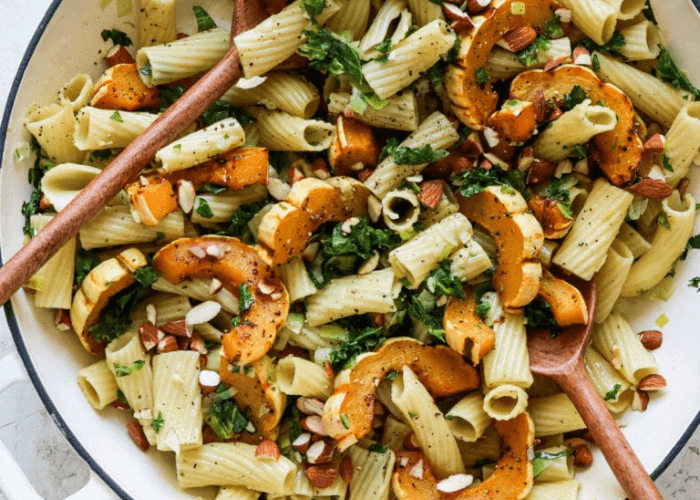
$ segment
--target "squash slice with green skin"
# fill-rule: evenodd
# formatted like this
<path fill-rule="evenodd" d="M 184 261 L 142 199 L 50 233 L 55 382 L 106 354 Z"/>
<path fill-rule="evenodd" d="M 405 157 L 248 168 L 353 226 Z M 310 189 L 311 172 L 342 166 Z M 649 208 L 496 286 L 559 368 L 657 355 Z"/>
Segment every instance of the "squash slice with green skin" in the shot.
<path fill-rule="evenodd" d="M 289 296 L 275 267 L 266 263 L 256 248 L 250 246 L 235 238 L 220 236 L 203 236 L 196 238 L 181 238 L 170 243 L 159 250 L 152 261 L 154 269 L 161 272 L 163 278 L 175 285 L 190 279 L 219 279 L 227 290 L 238 296 L 241 285 L 245 285 L 253 298 L 250 308 L 241 314 L 241 323 L 224 335 L 222 341 L 223 353 L 227 360 L 243 364 L 249 364 L 262 358 L 272 346 L 278 332 L 286 322 L 289 310 Z M 205 253 L 203 258 L 196 256 Z"/>
<path fill-rule="evenodd" d="M 338 442 L 338 447 L 342 451 L 360 440 L 372 430 L 373 411 L 377 388 L 384 377 L 393 372 L 400 372 L 404 366 L 408 366 L 417 376 L 429 393 L 435 397 L 443 397 L 467 392 L 479 386 L 479 376 L 475 369 L 466 363 L 460 354 L 446 346 L 427 346 L 416 340 L 409 338 L 396 338 L 388 341 L 376 352 L 363 355 L 358 358 L 354 367 L 343 371 L 336 376 L 334 394 L 327 400 L 323 410 L 323 423 L 325 431 Z"/>
<path fill-rule="evenodd" d="M 461 34 L 460 50 L 455 62 L 447 68 L 445 79 L 445 85 L 456 116 L 462 123 L 475 130 L 482 130 L 487 120 L 497 108 L 498 96 L 492 89 L 490 83 L 480 82 L 477 73 L 485 70 L 490 55 L 495 44 L 507 33 L 516 29 L 528 26 L 533 28 L 540 34 L 544 33 L 545 24 L 547 20 L 555 17 L 554 12 L 560 5 L 552 0 L 494 0 L 485 14 L 473 17 L 474 29 L 465 34 Z"/>
<path fill-rule="evenodd" d="M 512 99 L 531 100 L 538 90 L 542 90 L 546 99 L 562 99 L 571 92 L 575 85 L 581 86 L 593 103 L 600 102 L 614 111 L 619 119 L 614 129 L 597 135 L 591 140 L 588 152 L 590 160 L 600 168 L 613 185 L 621 187 L 633 182 L 642 163 L 643 151 L 643 142 L 635 131 L 637 129 L 633 105 L 629 98 L 615 86 L 602 82 L 592 70 L 577 65 L 565 65 L 549 71 L 533 70 L 521 73 L 512 81 L 510 93 Z"/>
<path fill-rule="evenodd" d="M 87 274 L 73 299 L 70 311 L 71 323 L 81 342 L 86 351 L 92 354 L 99 354 L 103 353 L 108 341 L 96 341 L 89 332 L 89 328 L 99 322 L 102 310 L 106 307 L 111 297 L 135 283 L 133 273 L 147 265 L 147 260 L 141 251 L 135 248 L 131 248 L 121 252 L 116 256 L 100 263 Z"/>
<path fill-rule="evenodd" d="M 539 255 L 544 239 L 542 228 L 533 215 L 527 212 L 528 208 L 524 199 L 517 191 L 499 186 L 492 186 L 468 198 L 458 196 L 461 212 L 471 221 L 484 227 L 496 241 L 498 250 L 498 264 L 493 279 L 493 285 L 505 310 L 509 312 L 516 312 L 528 304 L 536 297 L 540 287 L 542 271 Z"/>
<path fill-rule="evenodd" d="M 534 436 L 534 426 L 528 414 L 524 412 L 513 419 L 505 421 L 495 421 L 494 426 L 501 438 L 501 456 L 493 473 L 477 486 L 468 488 L 452 493 L 443 493 L 437 489 L 438 481 L 433 474 L 429 464 L 424 459 L 422 477 L 411 475 L 412 470 L 423 457 L 421 452 L 401 452 L 397 454 L 396 467 L 392 479 L 393 488 L 398 500 L 520 500 L 526 497 L 533 485 L 533 469 L 528 457 L 528 451 L 533 444 Z"/>

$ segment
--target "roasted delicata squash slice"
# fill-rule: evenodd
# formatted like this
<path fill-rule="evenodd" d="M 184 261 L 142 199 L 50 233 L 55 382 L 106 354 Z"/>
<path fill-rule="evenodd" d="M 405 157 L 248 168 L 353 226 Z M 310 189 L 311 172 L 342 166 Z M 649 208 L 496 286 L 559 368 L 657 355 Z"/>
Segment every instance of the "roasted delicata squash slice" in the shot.
<path fill-rule="evenodd" d="M 447 68 L 445 80 L 446 88 L 455 113 L 459 120 L 472 129 L 482 130 L 489 116 L 497 109 L 498 97 L 489 83 L 482 80 L 489 56 L 494 46 L 503 36 L 511 31 L 527 26 L 534 28 L 539 33 L 543 33 L 546 21 L 554 17 L 554 12 L 560 5 L 553 0 L 494 0 L 485 14 L 473 17 L 474 29 L 466 34 L 462 33 L 459 53 L 454 64 Z"/>
<path fill-rule="evenodd" d="M 539 291 L 542 271 L 539 255 L 544 239 L 542 228 L 533 215 L 528 212 L 527 204 L 521 195 L 513 189 L 504 189 L 500 186 L 492 186 L 479 193 L 468 198 L 458 196 L 461 211 L 467 218 L 488 230 L 497 243 L 498 251 L 498 264 L 493 279 L 493 284 L 503 306 L 508 311 L 517 311 L 532 301 Z"/>
<path fill-rule="evenodd" d="M 360 356 L 352 369 L 344 370 L 336 376 L 334 393 L 324 405 L 323 416 L 323 425 L 327 433 L 336 440 L 341 451 L 346 449 L 370 432 L 372 428 L 373 408 L 377 388 L 384 377 L 393 372 L 400 372 L 404 366 L 408 366 L 417 376 L 421 382 L 434 397 L 441 397 L 463 393 L 478 387 L 479 377 L 475 369 L 464 361 L 460 354 L 446 346 L 427 346 L 416 340 L 408 338 L 396 338 L 388 341 L 376 352 Z"/>
<path fill-rule="evenodd" d="M 474 365 L 479 364 L 482 358 L 495 347 L 495 333 L 476 313 L 477 305 L 474 294 L 474 288 L 465 283 L 464 288 L 465 299 L 453 297 L 446 307 L 443 319 L 443 327 L 448 345 L 462 355 L 468 355 Z"/>
<path fill-rule="evenodd" d="M 572 224 L 574 219 L 565 215 L 559 207 L 560 202 L 539 194 L 532 194 L 530 198 L 527 202 L 528 206 L 537 220 L 539 221 L 543 229 L 544 237 L 548 239 L 558 239 L 564 237 L 568 232 Z"/>
<path fill-rule="evenodd" d="M 566 281 L 556 277 L 547 270 L 543 270 L 542 280 L 540 286 L 539 294 L 546 302 L 550 304 L 554 318 L 559 326 L 563 327 L 575 324 L 586 324 L 588 320 L 588 310 L 584 299 L 581 293 L 577 288 Z"/>
<path fill-rule="evenodd" d="M 116 256 L 100 263 L 87 274 L 73 299 L 70 311 L 71 322 L 84 348 L 91 354 L 101 354 L 109 341 L 96 341 L 89 333 L 89 328 L 99 322 L 102 310 L 107 305 L 110 298 L 134 283 L 133 273 L 147 265 L 147 260 L 141 251 L 135 248 L 131 248 L 121 252 Z"/>
<path fill-rule="evenodd" d="M 331 221 L 340 222 L 352 217 L 366 216 L 369 191 L 365 186 L 352 178 L 333 178 L 332 183 L 313 178 L 306 178 L 294 183 L 286 199 L 276 204 L 263 217 L 258 230 L 259 239 L 258 243 L 271 262 L 275 264 L 286 263 L 299 256 L 306 247 L 310 236 L 323 224 Z"/>
<path fill-rule="evenodd" d="M 372 127 L 357 120 L 339 115 L 336 124 L 336 135 L 328 151 L 329 162 L 335 175 L 345 176 L 351 174 L 355 165 L 360 163 L 362 167 L 373 167 L 377 165 L 381 150 L 379 143 L 373 131 Z"/>
<path fill-rule="evenodd" d="M 577 85 L 581 86 L 593 103 L 600 102 L 614 111 L 617 116 L 617 123 L 614 129 L 597 135 L 591 140 L 589 150 L 589 160 L 598 165 L 611 183 L 618 187 L 623 187 L 634 180 L 642 162 L 643 144 L 636 132 L 634 108 L 631 101 L 623 92 L 613 85 L 602 82 L 593 71 L 578 65 L 565 65 L 549 71 L 533 70 L 521 73 L 512 81 L 510 94 L 512 99 L 531 100 L 538 90 L 543 90 L 546 99 L 561 99 Z"/>
<path fill-rule="evenodd" d="M 250 308 L 241 314 L 241 323 L 224 335 L 222 341 L 222 351 L 227 360 L 243 364 L 249 364 L 262 358 L 272 346 L 278 332 L 286 322 L 289 309 L 289 296 L 275 267 L 266 263 L 256 248 L 250 246 L 235 238 L 214 235 L 195 238 L 181 238 L 170 243 L 159 250 L 152 261 L 154 269 L 161 272 L 163 278 L 173 284 L 178 284 L 186 280 L 217 278 L 227 290 L 238 296 L 242 285 L 246 286 L 253 299 Z"/>
<path fill-rule="evenodd" d="M 534 426 L 528 414 L 524 412 L 513 419 L 505 421 L 495 421 L 494 426 L 501 439 L 501 456 L 493 473 L 477 486 L 468 488 L 452 493 L 443 493 L 437 489 L 438 480 L 434 475 L 429 465 L 421 452 L 401 452 L 397 455 L 396 468 L 392 478 L 393 488 L 398 500 L 520 500 L 526 497 L 533 485 L 533 469 L 528 457 L 528 451 L 534 443 Z M 413 473 L 421 460 L 423 460 L 422 474 Z"/>
<path fill-rule="evenodd" d="M 135 63 L 128 64 L 118 64 L 109 68 L 105 72 L 95 84 L 94 94 L 90 104 L 96 108 L 132 111 L 151 109 L 158 109 L 160 103 L 159 92 L 156 87 L 150 88 L 143 83 L 139 75 L 139 71 Z"/>
<path fill-rule="evenodd" d="M 190 201 L 194 202 L 195 191 L 205 184 L 226 187 L 232 191 L 253 185 L 266 185 L 268 180 L 268 151 L 264 148 L 250 148 L 238 148 L 191 168 L 165 173 L 153 172 L 142 176 L 136 181 L 126 185 L 130 206 L 135 219 L 146 225 L 157 225 L 162 218 L 177 209 L 176 185 L 181 181 L 187 181 L 191 183 L 189 195 Z M 185 206 L 185 201 L 180 199 L 181 206 Z M 184 197 L 185 192 L 179 194 Z"/>
<path fill-rule="evenodd" d="M 252 364 L 254 377 L 250 375 L 246 370 L 242 369 L 237 373 L 230 372 L 230 365 L 225 359 L 221 359 L 220 370 L 220 380 L 236 390 L 233 398 L 240 410 L 248 416 L 255 427 L 255 433 L 244 432 L 235 440 L 253 444 L 259 443 L 263 439 L 276 440 L 278 433 L 278 424 L 286 406 L 286 396 L 270 379 L 270 374 L 274 368 L 273 364 L 270 358 L 266 356 Z"/>

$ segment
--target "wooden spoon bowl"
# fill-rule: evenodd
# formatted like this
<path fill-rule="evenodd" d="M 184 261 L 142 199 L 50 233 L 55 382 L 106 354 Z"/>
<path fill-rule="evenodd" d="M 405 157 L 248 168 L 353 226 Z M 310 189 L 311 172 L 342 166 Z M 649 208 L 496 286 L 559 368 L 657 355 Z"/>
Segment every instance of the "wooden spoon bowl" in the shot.
<path fill-rule="evenodd" d="M 554 339 L 548 330 L 540 329 L 529 332 L 527 344 L 530 358 L 530 368 L 533 374 L 545 376 L 555 381 L 570 398 L 584 421 L 618 481 L 630 500 L 663 500 L 661 495 L 631 447 L 623 435 L 613 417 L 591 384 L 585 372 L 584 363 L 584 354 L 592 333 L 596 308 L 597 291 L 594 283 L 569 277 L 565 278 L 580 290 L 585 300 L 588 310 L 588 321 L 586 325 L 573 325 L 566 328 Z"/>

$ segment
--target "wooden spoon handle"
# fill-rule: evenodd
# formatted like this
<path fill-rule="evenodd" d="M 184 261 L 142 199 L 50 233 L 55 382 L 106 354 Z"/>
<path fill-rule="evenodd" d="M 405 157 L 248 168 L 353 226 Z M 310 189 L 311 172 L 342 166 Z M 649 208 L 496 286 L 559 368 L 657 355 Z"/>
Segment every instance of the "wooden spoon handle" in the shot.
<path fill-rule="evenodd" d="M 139 172 L 147 166 L 157 151 L 169 143 L 223 94 L 242 75 L 237 49 L 233 45 L 222 60 L 184 94 L 177 103 L 166 110 L 157 120 L 114 159 L 110 164 L 34 237 L 0 269 L 0 304 L 4 304 L 34 273 L 89 221 L 129 182 L 136 178 Z"/>
<path fill-rule="evenodd" d="M 623 435 L 603 401 L 594 389 L 585 373 L 582 365 L 578 364 L 574 370 L 565 377 L 559 377 L 555 379 L 571 399 L 583 419 L 614 474 L 630 500 L 664 500 L 658 490 L 631 447 Z"/>

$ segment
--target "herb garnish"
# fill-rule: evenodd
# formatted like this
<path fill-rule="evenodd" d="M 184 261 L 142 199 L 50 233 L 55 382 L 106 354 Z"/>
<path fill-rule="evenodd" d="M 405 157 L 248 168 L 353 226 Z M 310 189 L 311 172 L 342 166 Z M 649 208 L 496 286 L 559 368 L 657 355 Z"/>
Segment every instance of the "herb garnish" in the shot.
<path fill-rule="evenodd" d="M 486 69 L 482 67 L 475 70 L 475 77 L 477 82 L 482 89 L 490 82 L 490 74 Z"/>
<path fill-rule="evenodd" d="M 207 201 L 203 198 L 198 198 L 198 204 L 195 210 L 198 214 L 207 219 L 211 219 L 214 215 Z"/>
<path fill-rule="evenodd" d="M 622 387 L 621 384 L 618 383 L 614 384 L 613 389 L 607 392 L 606 393 L 604 399 L 606 401 L 610 401 L 614 400 L 617 396 L 619 392 Z"/>
<path fill-rule="evenodd" d="M 561 26 L 561 22 L 558 17 L 554 17 L 549 19 L 545 23 L 545 34 L 548 38 L 553 39 L 559 38 L 565 35 Z"/>
<path fill-rule="evenodd" d="M 530 46 L 520 51 L 516 54 L 518 60 L 523 66 L 528 67 L 539 62 L 539 57 L 538 55 L 539 51 L 545 51 L 551 47 L 552 43 L 546 36 L 539 35 Z"/>
<path fill-rule="evenodd" d="M 132 364 L 128 365 L 123 365 L 119 363 L 114 363 L 113 365 L 115 373 L 115 377 L 124 377 L 132 374 L 137 372 L 141 370 L 145 364 L 145 360 L 135 360 Z"/>
<path fill-rule="evenodd" d="M 617 57 L 624 58 L 618 51 L 626 45 L 626 41 L 620 31 L 615 31 L 614 33 L 608 42 L 602 45 L 597 44 L 591 40 L 586 39 L 579 42 L 579 45 L 583 45 L 591 54 L 595 51 L 602 53 L 609 53 Z"/>
<path fill-rule="evenodd" d="M 394 156 L 394 162 L 398 165 L 420 165 L 437 161 L 442 159 L 448 156 L 448 152 L 444 150 L 434 150 L 430 144 L 417 148 L 411 148 L 399 145 L 398 140 L 392 137 L 387 142 L 383 148 L 380 155 L 380 161 L 390 156 Z"/>
<path fill-rule="evenodd" d="M 532 462 L 533 470 L 533 477 L 537 477 L 540 473 L 550 465 L 552 460 L 559 458 L 567 457 L 571 454 L 568 450 L 564 450 L 557 453 L 550 453 L 543 451 L 535 452 L 534 457 L 535 457 Z"/>
<path fill-rule="evenodd" d="M 541 297 L 538 297 L 525 307 L 524 312 L 527 322 L 527 326 L 533 328 L 540 328 L 549 329 L 551 338 L 555 338 L 560 334 L 562 329 L 555 320 L 551 310 L 551 305 Z"/>
<path fill-rule="evenodd" d="M 197 27 L 198 32 L 206 31 L 217 27 L 216 23 L 210 16 L 205 9 L 198 5 L 192 6 L 196 17 Z"/>
<path fill-rule="evenodd" d="M 201 115 L 201 119 L 204 125 L 208 126 L 227 118 L 235 118 L 241 126 L 243 126 L 254 123 L 254 119 L 248 112 L 241 108 L 232 106 L 224 101 L 218 100 L 213 104 Z"/>
<path fill-rule="evenodd" d="M 525 173 L 515 170 L 509 171 L 505 171 L 499 167 L 495 167 L 487 170 L 480 167 L 476 167 L 472 170 L 466 170 L 452 176 L 451 181 L 454 183 L 460 183 L 458 189 L 460 193 L 463 197 L 467 198 L 482 192 L 488 187 L 493 186 L 501 186 L 505 188 L 513 188 L 525 195 L 527 194 L 525 179 Z"/>
<path fill-rule="evenodd" d="M 233 215 L 227 226 L 217 234 L 232 236 L 241 238 L 248 228 L 248 223 L 266 204 L 273 202 L 269 197 L 254 203 L 241 205 Z"/>
<path fill-rule="evenodd" d="M 343 369 L 351 367 L 356 357 L 364 352 L 371 351 L 378 347 L 384 342 L 385 338 L 383 334 L 382 328 L 374 326 L 367 326 L 360 329 L 348 327 L 349 339 L 333 348 L 329 355 L 329 359 L 332 369 L 337 372 Z M 343 322 L 344 326 L 350 324 Z"/>
<path fill-rule="evenodd" d="M 256 430 L 251 431 L 251 423 L 247 417 L 242 413 L 231 398 L 231 395 L 225 398 L 212 404 L 209 410 L 205 413 L 204 417 L 207 423 L 220 439 L 225 440 L 231 439 L 236 434 L 240 434 L 245 430 L 252 434 Z M 215 391 L 221 397 L 228 388 L 223 384 L 220 384 Z"/>
<path fill-rule="evenodd" d="M 658 62 L 656 68 L 657 75 L 664 81 L 668 83 L 677 89 L 683 89 L 692 93 L 695 97 L 700 99 L 700 90 L 692 85 L 686 74 L 679 69 L 666 49 L 662 48 L 658 58 Z"/>
<path fill-rule="evenodd" d="M 385 444 L 379 443 L 373 443 L 368 447 L 368 451 L 378 453 L 386 453 L 388 449 L 388 448 Z"/>
<path fill-rule="evenodd" d="M 164 424 L 164 419 L 160 410 L 156 418 L 152 419 L 151 424 L 154 431 L 157 435 L 160 432 Z"/>
<path fill-rule="evenodd" d="M 451 267 L 452 261 L 449 259 L 445 259 L 438 262 L 438 267 L 433 270 L 425 280 L 426 287 L 435 297 L 450 296 L 461 298 L 465 298 L 463 286 L 459 278 L 452 274 Z"/>
<path fill-rule="evenodd" d="M 581 85 L 575 84 L 572 89 L 571 92 L 565 95 L 560 106 L 563 111 L 568 111 L 572 109 L 577 105 L 588 99 L 588 95 L 585 91 Z"/>
<path fill-rule="evenodd" d="M 101 31 L 101 36 L 104 41 L 111 39 L 114 45 L 120 45 L 124 47 L 127 47 L 133 44 L 133 42 L 128 35 L 124 32 L 117 29 L 113 29 L 109 30 L 106 29 Z"/>

